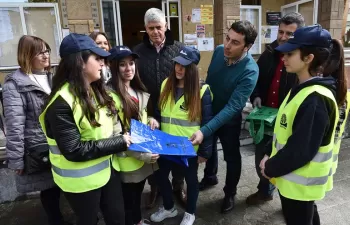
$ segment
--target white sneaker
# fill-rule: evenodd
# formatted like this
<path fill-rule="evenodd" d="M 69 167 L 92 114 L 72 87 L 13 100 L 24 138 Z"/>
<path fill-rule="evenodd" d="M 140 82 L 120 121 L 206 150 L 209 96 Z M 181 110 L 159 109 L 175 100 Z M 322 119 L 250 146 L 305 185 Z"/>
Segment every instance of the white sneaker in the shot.
<path fill-rule="evenodd" d="M 151 224 L 145 222 L 150 222 L 148 220 L 144 219 L 143 219 L 140 221 L 140 223 L 134 225 L 149 225 Z"/>
<path fill-rule="evenodd" d="M 191 225 L 193 224 L 195 220 L 195 216 L 194 214 L 190 214 L 186 212 L 185 213 L 181 223 L 179 224 L 182 225 Z"/>
<path fill-rule="evenodd" d="M 178 212 L 176 208 L 174 207 L 170 210 L 165 210 L 164 207 L 160 207 L 158 211 L 152 214 L 150 218 L 152 222 L 160 222 L 167 218 L 172 218 L 176 216 L 177 216 Z"/>

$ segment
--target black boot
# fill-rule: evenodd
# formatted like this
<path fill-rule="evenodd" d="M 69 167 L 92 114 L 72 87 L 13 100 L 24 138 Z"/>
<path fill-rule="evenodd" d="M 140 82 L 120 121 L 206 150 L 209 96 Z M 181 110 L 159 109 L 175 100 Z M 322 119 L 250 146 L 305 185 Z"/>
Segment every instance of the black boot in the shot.
<path fill-rule="evenodd" d="M 231 211 L 232 209 L 233 211 L 234 205 L 234 196 L 225 196 L 223 200 L 223 202 L 221 208 L 221 213 L 227 213 Z"/>

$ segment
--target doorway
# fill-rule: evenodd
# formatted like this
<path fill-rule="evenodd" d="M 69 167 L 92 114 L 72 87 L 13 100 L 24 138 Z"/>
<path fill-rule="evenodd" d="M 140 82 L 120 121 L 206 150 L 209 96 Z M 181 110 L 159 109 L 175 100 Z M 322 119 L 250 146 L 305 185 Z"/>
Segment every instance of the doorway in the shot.
<path fill-rule="evenodd" d="M 102 0 L 103 27 L 108 36 L 112 46 L 119 45 L 125 45 L 131 48 L 142 42 L 145 31 L 144 22 L 144 15 L 147 10 L 152 7 L 161 9 L 165 14 L 168 27 L 172 32 L 174 40 L 182 41 L 182 31 L 181 8 L 180 0 Z"/>
<path fill-rule="evenodd" d="M 157 8 L 162 9 L 162 1 L 120 1 L 120 15 L 122 32 L 123 44 L 131 48 L 135 47 L 138 44 L 142 42 L 145 30 L 144 23 L 144 16 L 146 12 L 149 8 Z"/>

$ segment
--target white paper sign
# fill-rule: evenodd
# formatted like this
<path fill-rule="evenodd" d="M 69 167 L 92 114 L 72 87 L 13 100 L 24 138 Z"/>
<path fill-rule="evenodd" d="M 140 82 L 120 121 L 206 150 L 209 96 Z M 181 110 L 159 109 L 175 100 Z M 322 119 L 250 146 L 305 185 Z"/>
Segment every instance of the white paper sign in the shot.
<path fill-rule="evenodd" d="M 192 9 L 192 13 L 191 22 L 194 23 L 200 23 L 201 21 L 201 9 L 199 8 L 194 8 Z"/>
<path fill-rule="evenodd" d="M 201 51 L 213 51 L 214 49 L 214 38 L 199 38 L 197 39 L 198 45 L 198 50 Z"/>

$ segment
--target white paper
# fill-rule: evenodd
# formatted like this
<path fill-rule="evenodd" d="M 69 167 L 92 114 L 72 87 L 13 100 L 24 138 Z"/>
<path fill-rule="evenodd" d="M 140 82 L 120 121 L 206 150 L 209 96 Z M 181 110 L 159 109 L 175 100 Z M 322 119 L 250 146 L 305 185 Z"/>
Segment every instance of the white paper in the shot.
<path fill-rule="evenodd" d="M 201 21 L 201 9 L 199 8 L 194 8 L 192 9 L 192 13 L 191 22 L 194 23 L 200 23 Z"/>
<path fill-rule="evenodd" d="M 199 38 L 197 39 L 198 45 L 198 50 L 201 51 L 213 51 L 214 49 L 214 38 Z"/>
<path fill-rule="evenodd" d="M 275 40 L 277 39 L 278 30 L 278 26 L 262 26 L 261 33 L 261 43 L 263 44 L 267 44 L 271 43 Z"/>
<path fill-rule="evenodd" d="M 63 38 L 69 35 L 70 33 L 69 29 L 62 29 L 62 34 Z"/>

